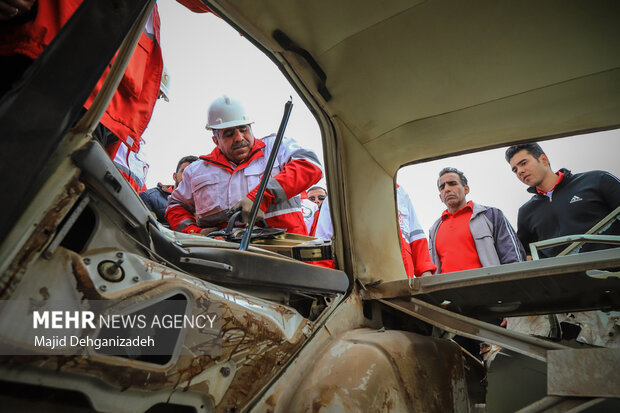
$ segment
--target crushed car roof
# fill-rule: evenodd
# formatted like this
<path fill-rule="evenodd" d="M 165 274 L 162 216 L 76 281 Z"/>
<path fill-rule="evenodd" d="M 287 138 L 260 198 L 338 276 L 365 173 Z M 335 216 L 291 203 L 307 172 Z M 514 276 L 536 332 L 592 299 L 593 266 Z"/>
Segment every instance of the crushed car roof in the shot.
<path fill-rule="evenodd" d="M 400 166 L 484 148 L 501 147 L 517 141 L 538 140 L 618 127 L 620 120 L 620 31 L 617 19 L 620 12 L 619 2 L 522 2 L 516 3 L 440 1 L 312 1 L 245 0 L 209 2 L 210 6 L 266 51 L 295 85 L 316 115 L 323 132 L 326 167 L 338 255 L 344 258 L 345 268 L 365 283 L 405 278 L 398 243 L 394 189 L 395 176 Z"/>
<path fill-rule="evenodd" d="M 284 48 L 274 40 L 274 30 L 282 31 L 298 49 L 291 48 L 284 53 L 298 71 L 313 72 L 315 86 L 322 82 L 300 49 L 304 49 L 325 73 L 325 86 L 332 98 L 323 104 L 330 114 L 343 124 L 386 170 L 393 174 L 401 165 L 417 160 L 484 147 L 501 145 L 513 141 L 609 127 L 620 123 L 620 50 L 617 46 L 620 36 L 620 27 L 617 23 L 620 7 L 617 2 L 526 2 L 498 4 L 492 1 L 465 3 L 457 1 L 368 1 L 351 2 L 253 0 L 222 3 L 232 18 L 243 22 L 243 28 L 280 52 Z M 317 99 L 326 100 L 317 92 Z"/>

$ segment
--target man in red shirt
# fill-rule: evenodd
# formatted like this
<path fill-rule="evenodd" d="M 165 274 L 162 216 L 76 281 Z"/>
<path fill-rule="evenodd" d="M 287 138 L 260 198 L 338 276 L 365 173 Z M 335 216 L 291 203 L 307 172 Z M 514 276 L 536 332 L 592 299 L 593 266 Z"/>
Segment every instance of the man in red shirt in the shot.
<path fill-rule="evenodd" d="M 436 274 L 493 266 L 525 260 L 525 252 L 512 227 L 500 209 L 484 206 L 465 199 L 470 190 L 464 173 L 455 168 L 445 168 L 440 171 L 437 184 L 440 198 L 447 208 L 433 225 L 429 233 L 431 258 L 437 267 Z M 480 357 L 480 342 L 467 338 L 458 336 L 453 339 L 473 355 Z M 488 321 L 494 324 L 502 324 L 502 319 Z"/>
<path fill-rule="evenodd" d="M 456 168 L 443 168 L 439 174 L 438 185 L 440 199 L 445 204 L 447 208 L 433 225 L 429 233 L 431 258 L 437 267 L 436 274 L 493 266 L 525 260 L 525 252 L 513 229 L 500 209 L 484 206 L 465 199 L 470 190 L 465 175 Z"/>

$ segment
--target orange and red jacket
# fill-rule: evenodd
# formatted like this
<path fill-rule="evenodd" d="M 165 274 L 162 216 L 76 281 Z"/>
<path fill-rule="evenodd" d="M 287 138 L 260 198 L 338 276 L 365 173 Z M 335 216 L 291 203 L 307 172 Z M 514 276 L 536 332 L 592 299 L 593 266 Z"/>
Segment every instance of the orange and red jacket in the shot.
<path fill-rule="evenodd" d="M 151 32 L 143 31 L 120 84 L 100 122 L 113 133 L 134 152 L 138 152 L 140 145 L 140 138 L 150 120 L 155 103 L 159 94 L 163 63 L 159 40 L 159 15 L 155 4 L 148 26 Z M 55 36 L 80 5 L 83 0 L 48 0 L 36 2 L 34 18 L 22 24 L 8 24 L 0 30 L 0 56 L 10 56 L 18 54 L 24 55 L 34 60 L 51 42 Z M 96 95 L 100 90 L 112 64 L 111 61 L 84 105 L 87 109 L 91 106 Z M 199 0 L 177 0 L 194 12 L 205 12 L 209 11 Z M 112 159 L 116 153 L 110 153 Z"/>
<path fill-rule="evenodd" d="M 401 252 L 403 261 L 408 278 L 420 276 L 427 271 L 434 272 L 437 268 L 430 259 L 428 248 L 428 242 L 426 238 L 422 238 L 409 243 L 401 236 Z M 414 262 L 419 264 L 416 267 Z"/>
<path fill-rule="evenodd" d="M 234 167 L 217 147 L 209 154 L 185 168 L 182 180 L 170 197 L 166 217 L 173 230 L 188 233 L 198 233 L 203 227 L 225 227 L 227 218 L 226 211 L 232 208 L 245 196 L 254 201 L 269 156 L 274 145 L 275 135 L 271 135 L 262 139 L 256 139 L 247 160 Z M 278 152 L 271 177 L 268 182 L 260 207 L 265 213 L 266 223 L 274 227 L 285 228 L 290 233 L 307 235 L 307 230 L 301 210 L 300 192 L 318 182 L 322 176 L 322 169 L 315 153 L 300 146 L 292 139 L 284 137 Z"/>
<path fill-rule="evenodd" d="M 113 162 L 121 174 L 134 190 L 139 194 L 147 189 L 146 186 L 146 177 L 148 172 L 149 166 L 145 159 L 141 150 L 137 152 L 132 151 L 125 145 L 118 144 L 113 148 L 111 152 L 113 155 Z"/>
<path fill-rule="evenodd" d="M 437 269 L 430 257 L 427 240 L 421 227 L 410 199 L 403 187 L 397 186 L 396 193 L 399 224 L 399 231 L 402 257 L 407 276 L 411 278 L 415 276 L 419 276 L 428 271 L 433 272 Z"/>

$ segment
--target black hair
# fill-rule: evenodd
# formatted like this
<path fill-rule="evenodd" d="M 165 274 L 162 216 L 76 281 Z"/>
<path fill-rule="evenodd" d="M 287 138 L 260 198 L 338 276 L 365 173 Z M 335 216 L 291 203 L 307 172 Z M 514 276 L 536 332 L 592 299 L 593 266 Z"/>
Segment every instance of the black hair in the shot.
<path fill-rule="evenodd" d="M 182 165 L 182 164 L 187 163 L 191 163 L 199 159 L 198 158 L 197 156 L 189 155 L 190 156 L 186 156 L 180 159 L 177 165 L 175 172 L 179 172 L 178 171 Z"/>
<path fill-rule="evenodd" d="M 525 150 L 537 160 L 539 159 L 541 155 L 545 154 L 543 150 L 538 143 L 528 143 L 515 145 L 511 146 L 507 149 L 505 153 L 505 157 L 506 161 L 510 163 L 510 161 L 515 154 L 523 150 Z"/>
<path fill-rule="evenodd" d="M 459 175 L 460 181 L 463 186 L 464 186 L 468 185 L 468 181 L 463 172 L 455 168 L 451 167 L 444 167 L 439 173 L 439 178 L 445 174 L 450 173 L 455 173 Z M 438 178 L 437 184 L 439 185 L 439 180 Z"/>
<path fill-rule="evenodd" d="M 326 189 L 320 186 L 316 185 L 314 186 L 313 186 L 306 191 L 308 192 L 319 189 L 324 191 L 326 195 L 327 193 Z"/>

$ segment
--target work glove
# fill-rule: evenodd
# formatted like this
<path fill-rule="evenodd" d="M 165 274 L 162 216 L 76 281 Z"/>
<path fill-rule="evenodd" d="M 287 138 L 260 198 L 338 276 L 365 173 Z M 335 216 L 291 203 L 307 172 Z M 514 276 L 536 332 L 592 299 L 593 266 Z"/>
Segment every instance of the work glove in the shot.
<path fill-rule="evenodd" d="M 242 214 L 242 222 L 249 223 L 251 217 L 251 213 L 253 201 L 246 196 L 245 196 L 232 208 L 236 210 L 241 208 Z M 264 212 L 259 207 L 257 215 L 256 222 L 264 218 Z"/>

